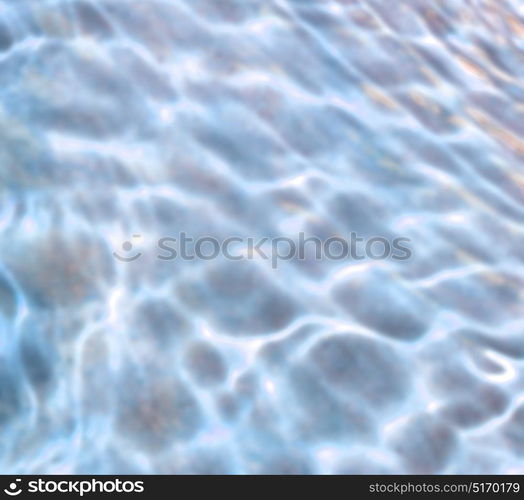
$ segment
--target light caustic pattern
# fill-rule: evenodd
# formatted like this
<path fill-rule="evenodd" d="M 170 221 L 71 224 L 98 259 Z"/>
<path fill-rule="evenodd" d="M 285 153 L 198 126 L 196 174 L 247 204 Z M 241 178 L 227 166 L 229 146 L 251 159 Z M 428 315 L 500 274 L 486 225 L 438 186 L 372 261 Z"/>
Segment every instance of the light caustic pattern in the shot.
<path fill-rule="evenodd" d="M 524 168 L 524 5 L 518 0 L 143 0 L 3 0 L 0 4 L 0 471 L 9 473 L 523 473 L 524 441 Z M 316 261 L 312 259 L 283 261 L 275 271 L 267 260 L 160 261 L 151 243 L 182 231 L 197 236 L 289 236 L 301 232 L 321 238 L 351 233 L 411 238 L 411 260 Z M 111 255 L 136 233 L 142 258 L 125 264 Z"/>

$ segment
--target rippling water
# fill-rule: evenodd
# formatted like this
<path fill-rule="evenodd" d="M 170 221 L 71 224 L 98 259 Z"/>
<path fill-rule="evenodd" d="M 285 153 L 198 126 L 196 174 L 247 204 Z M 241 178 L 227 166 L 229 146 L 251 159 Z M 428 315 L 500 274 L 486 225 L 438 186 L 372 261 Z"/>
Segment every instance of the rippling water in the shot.
<path fill-rule="evenodd" d="M 0 1 L 0 465 L 4 473 L 524 473 L 524 239 L 524 4 L 518 0 L 9 0 Z M 195 236 L 283 236 L 301 232 L 322 238 L 349 233 L 410 237 L 413 254 L 409 261 L 286 261 L 275 270 L 264 260 L 159 261 L 151 250 L 151 241 L 183 231 Z M 144 256 L 132 264 L 116 261 L 111 253 L 137 233 Z"/>

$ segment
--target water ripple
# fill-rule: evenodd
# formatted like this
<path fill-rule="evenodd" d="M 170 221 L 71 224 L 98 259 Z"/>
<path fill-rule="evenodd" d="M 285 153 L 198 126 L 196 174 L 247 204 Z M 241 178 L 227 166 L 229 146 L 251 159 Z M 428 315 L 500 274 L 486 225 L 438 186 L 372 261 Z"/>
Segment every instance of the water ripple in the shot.
<path fill-rule="evenodd" d="M 3 473 L 523 473 L 524 437 L 523 295 L 524 179 L 521 160 L 524 153 L 524 8 L 518 0 L 397 0 L 394 11 L 387 0 L 197 0 L 132 2 L 128 0 L 4 0 L 0 4 L 0 462 Z M 197 236 L 284 236 L 301 232 L 321 238 L 351 233 L 411 238 L 412 258 L 406 261 L 289 260 L 274 269 L 265 260 L 160 261 L 146 248 L 151 242 L 183 232 Z M 134 234 L 140 234 L 143 259 L 127 265 L 112 258 L 111 253 Z"/>

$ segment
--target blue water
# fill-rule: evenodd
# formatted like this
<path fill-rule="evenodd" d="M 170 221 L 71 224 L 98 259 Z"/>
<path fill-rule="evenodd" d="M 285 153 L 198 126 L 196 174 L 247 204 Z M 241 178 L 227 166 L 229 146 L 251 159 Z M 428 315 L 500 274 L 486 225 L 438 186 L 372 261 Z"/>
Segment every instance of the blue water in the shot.
<path fill-rule="evenodd" d="M 2 0 L 0 12 L 0 472 L 15 473 L 524 473 L 524 4 L 518 0 L 9 0 Z M 183 231 L 196 236 L 277 237 L 304 233 L 321 238 L 350 234 L 410 237 L 412 256 L 409 260 L 282 261 L 276 270 L 265 259 L 164 261 L 155 258 L 154 241 Z M 117 261 L 111 254 L 131 237 L 144 256 L 130 264 Z"/>

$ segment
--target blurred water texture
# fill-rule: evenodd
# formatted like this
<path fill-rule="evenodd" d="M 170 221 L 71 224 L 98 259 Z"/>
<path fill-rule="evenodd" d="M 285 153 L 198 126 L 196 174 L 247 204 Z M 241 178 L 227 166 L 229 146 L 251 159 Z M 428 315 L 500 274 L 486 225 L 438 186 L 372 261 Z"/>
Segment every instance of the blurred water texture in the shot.
<path fill-rule="evenodd" d="M 524 167 L 524 4 L 518 0 L 2 0 L 0 6 L 0 466 L 1 473 L 524 473 Z M 275 270 L 265 260 L 160 262 L 149 249 L 153 241 L 182 231 L 194 236 L 290 236 L 300 231 L 323 238 L 355 231 L 363 236 L 410 237 L 413 256 L 409 261 L 288 261 Z M 134 234 L 140 234 L 144 257 L 128 265 L 110 255 Z"/>

